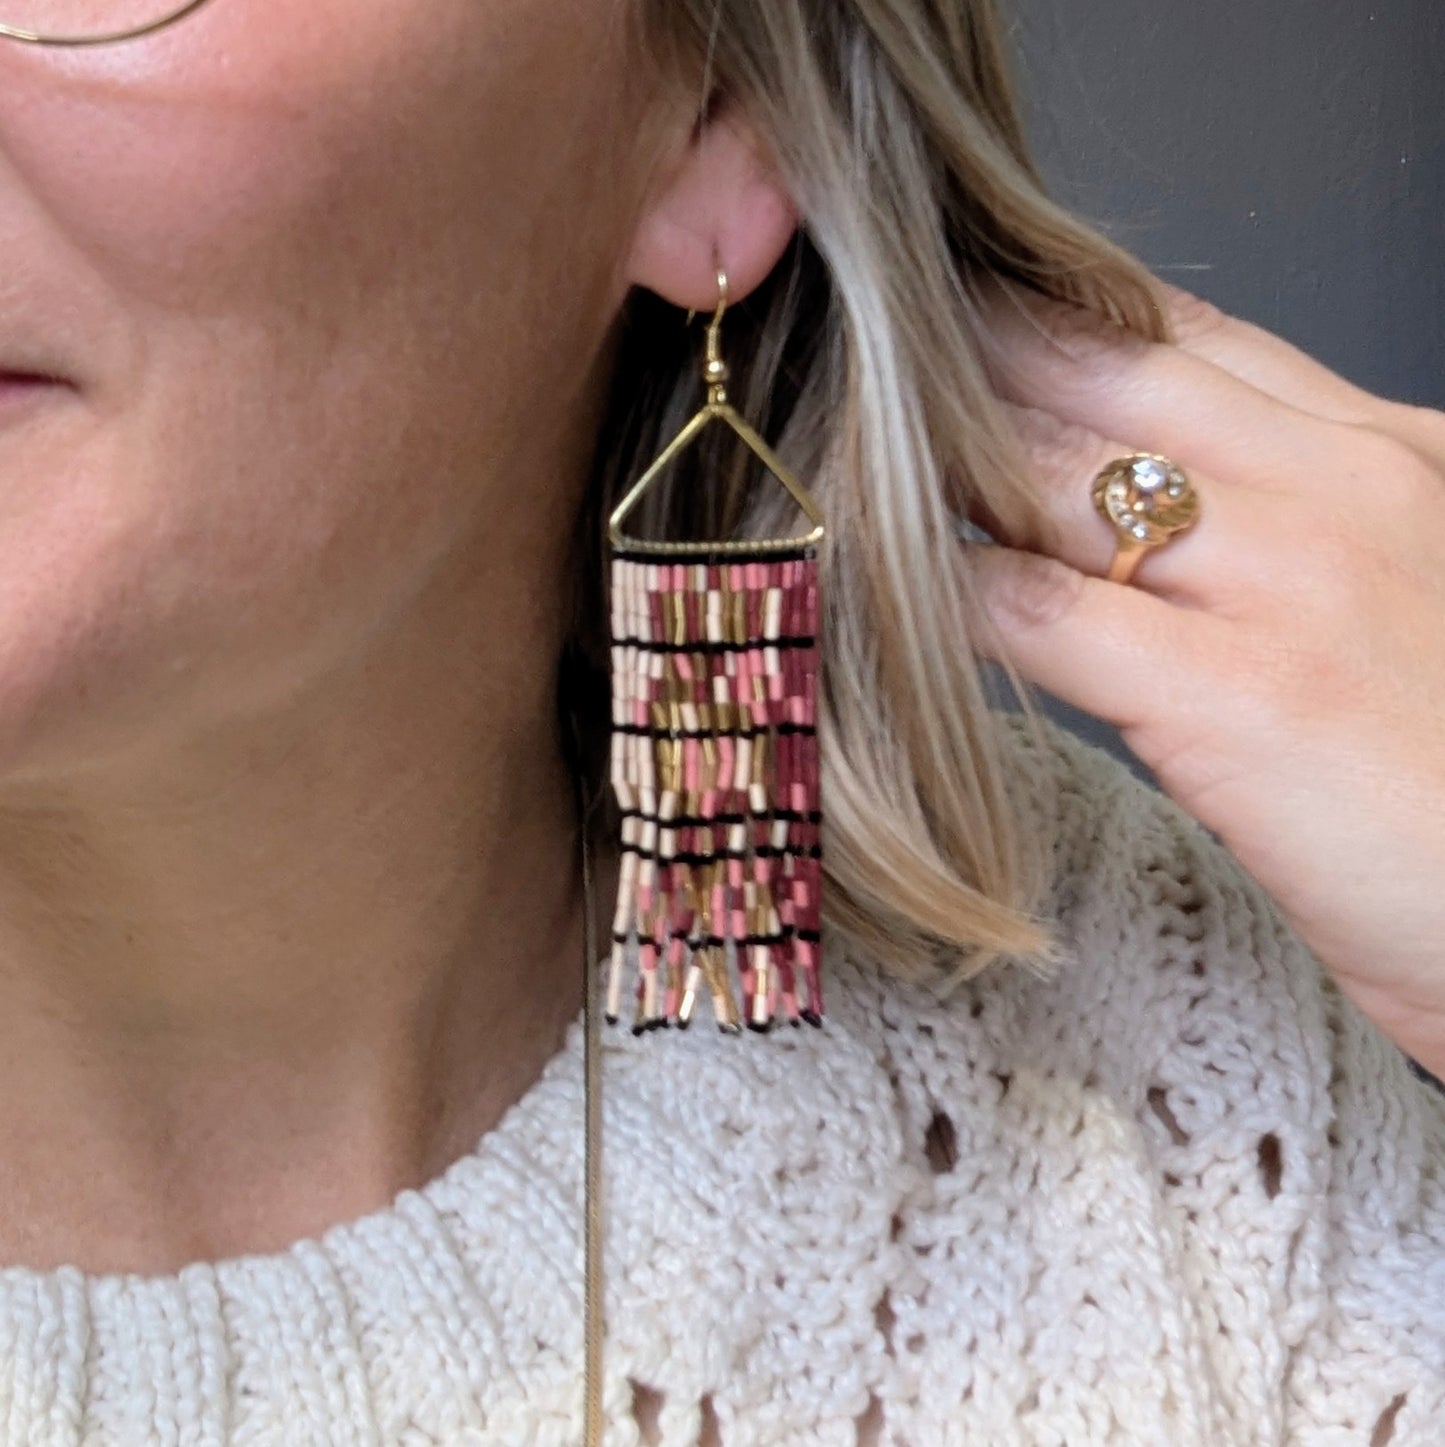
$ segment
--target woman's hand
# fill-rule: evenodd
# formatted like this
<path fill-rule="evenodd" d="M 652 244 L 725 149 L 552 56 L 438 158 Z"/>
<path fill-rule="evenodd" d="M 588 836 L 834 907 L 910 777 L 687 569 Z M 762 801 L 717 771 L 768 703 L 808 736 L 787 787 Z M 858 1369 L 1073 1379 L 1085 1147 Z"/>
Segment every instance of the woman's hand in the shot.
<path fill-rule="evenodd" d="M 1170 796 L 1217 834 L 1257 879 L 1363 1012 L 1425 1068 L 1445 1075 L 1445 414 L 1393 403 L 1361 391 L 1281 340 L 1169 288 L 1177 345 L 1148 345 L 1055 304 L 1000 302 L 989 318 L 1004 340 L 994 381 L 1019 422 L 1059 535 L 1055 558 L 1003 546 L 969 545 L 988 612 L 1019 672 L 1074 705 L 1113 723 Z M 1162 452 L 1188 471 L 1203 506 L 1196 526 L 1145 556 L 1128 586 L 1105 581 L 1115 533 L 1093 508 L 1089 484 L 1105 463 L 1134 451 Z"/>

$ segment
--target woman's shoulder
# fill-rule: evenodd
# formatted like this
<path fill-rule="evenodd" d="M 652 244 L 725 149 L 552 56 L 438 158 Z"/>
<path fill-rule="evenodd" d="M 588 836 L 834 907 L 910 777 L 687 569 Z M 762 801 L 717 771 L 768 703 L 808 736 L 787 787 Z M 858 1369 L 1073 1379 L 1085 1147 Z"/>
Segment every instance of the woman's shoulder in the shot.
<path fill-rule="evenodd" d="M 897 1231 L 929 1284 L 920 1298 L 900 1292 L 922 1353 L 936 1331 L 996 1391 L 1023 1355 L 1041 1370 L 1050 1352 L 1068 1355 L 1071 1372 L 1139 1373 L 1129 1403 L 1138 1440 L 1237 1442 L 1337 1440 L 1326 1433 L 1388 1420 L 1396 1444 L 1434 1442 L 1445 1394 L 1445 1098 L 1414 1076 L 1402 1055 L 1351 1006 L 1260 888 L 1214 836 L 1112 756 L 1049 723 L 1038 733 L 1007 723 L 1023 825 L 1049 833 L 1055 864 L 1050 903 L 1064 957 L 1049 975 L 1001 963 L 943 993 L 935 983 L 898 980 L 882 961 L 840 961 L 834 997 L 846 1031 L 872 1038 L 895 1094 L 903 1152 L 915 1171 Z M 1013 1327 L 960 1343 L 957 1320 L 971 1317 Z M 951 1324 L 928 1317 L 928 1301 L 946 1302 Z"/>
<path fill-rule="evenodd" d="M 882 960 L 842 959 L 835 970 L 852 1018 L 878 1017 L 888 1052 L 937 1087 L 962 1075 L 992 1074 L 999 1094 L 1091 1092 L 1140 1123 L 1149 1150 L 1171 1169 L 1225 1143 L 1216 1134 L 1228 1123 L 1232 1151 L 1273 1198 L 1282 1171 L 1317 1169 L 1290 1145 L 1321 1141 L 1339 1108 L 1342 1073 L 1434 1105 L 1439 1095 L 1414 1076 L 1401 1053 L 1353 1007 L 1266 894 L 1216 837 L 1117 758 L 1048 721 L 1035 731 L 1004 715 L 1011 785 L 1023 825 L 1051 841 L 1053 864 L 1046 906 L 1060 949 L 1060 961 L 1047 971 L 1005 960 L 968 979 L 903 980 Z"/>

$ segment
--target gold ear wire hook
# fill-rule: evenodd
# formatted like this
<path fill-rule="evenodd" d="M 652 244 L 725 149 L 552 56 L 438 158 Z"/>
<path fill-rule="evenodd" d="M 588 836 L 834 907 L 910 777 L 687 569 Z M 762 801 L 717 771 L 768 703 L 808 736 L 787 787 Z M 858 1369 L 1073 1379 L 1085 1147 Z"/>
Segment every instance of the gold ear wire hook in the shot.
<path fill-rule="evenodd" d="M 704 377 L 711 389 L 721 385 L 727 379 L 727 367 L 721 356 L 720 333 L 722 318 L 728 304 L 728 287 L 727 274 L 718 261 L 716 266 L 719 294 L 719 299 L 707 331 L 704 370 Z M 690 325 L 697 313 L 697 309 L 688 309 L 685 325 Z M 723 400 L 719 397 L 713 400 Z"/>
<path fill-rule="evenodd" d="M 728 367 L 721 354 L 721 329 L 722 319 L 728 303 L 728 285 L 725 271 L 719 265 L 717 273 L 720 298 L 707 330 L 703 377 L 708 386 L 710 403 L 721 404 L 726 400 L 725 383 L 728 377 Z"/>

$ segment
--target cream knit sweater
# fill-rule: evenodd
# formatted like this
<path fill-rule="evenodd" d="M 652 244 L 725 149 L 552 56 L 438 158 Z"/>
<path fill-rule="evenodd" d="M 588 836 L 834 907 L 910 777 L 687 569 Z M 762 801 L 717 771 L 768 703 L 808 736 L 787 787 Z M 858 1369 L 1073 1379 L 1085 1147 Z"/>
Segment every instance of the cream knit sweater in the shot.
<path fill-rule="evenodd" d="M 1057 908 L 1074 960 L 1049 983 L 1021 971 L 989 973 L 940 1002 L 860 961 L 830 960 L 827 1027 L 732 1038 L 711 1030 L 609 1034 L 605 1062 L 609 1445 L 639 1443 L 633 1393 L 653 1403 L 661 1444 L 693 1444 L 705 1422 L 726 1447 L 841 1447 L 862 1440 L 910 1447 L 1131 1444 L 1147 1447 L 1441 1447 L 1445 1442 L 1445 1097 L 1412 1075 L 1402 1057 L 1347 1004 L 1213 839 L 1102 753 L 1052 731 L 1042 752 L 1025 741 L 1021 795 L 1033 826 L 1057 838 Z M 7 1447 L 120 1444 L 499 1444 L 576 1444 L 581 1438 L 581 1022 L 562 1052 L 480 1146 L 422 1189 L 290 1249 L 147 1278 L 0 1270 L 0 1441 Z"/>

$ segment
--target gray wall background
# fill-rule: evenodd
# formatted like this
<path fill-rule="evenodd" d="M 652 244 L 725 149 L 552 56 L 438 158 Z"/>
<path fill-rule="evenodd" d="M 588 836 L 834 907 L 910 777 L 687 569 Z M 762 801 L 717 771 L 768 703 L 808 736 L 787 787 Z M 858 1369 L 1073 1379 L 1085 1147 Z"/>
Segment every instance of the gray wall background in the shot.
<path fill-rule="evenodd" d="M 1445 406 L 1445 0 L 1039 0 L 1011 0 L 1012 26 L 1032 138 L 1054 192 L 1171 281 L 1286 338 L 1371 391 L 1426 405 Z M 1109 729 L 1060 707 L 1065 722 L 1127 758 Z"/>

